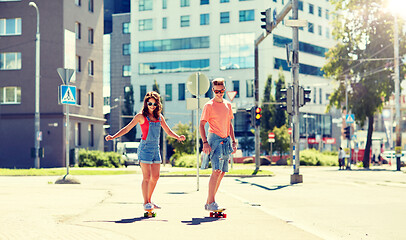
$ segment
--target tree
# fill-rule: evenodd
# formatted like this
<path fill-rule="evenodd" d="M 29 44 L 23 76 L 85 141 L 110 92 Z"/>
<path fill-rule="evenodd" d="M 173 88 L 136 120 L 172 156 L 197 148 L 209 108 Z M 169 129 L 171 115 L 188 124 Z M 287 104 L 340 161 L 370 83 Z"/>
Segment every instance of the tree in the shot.
<path fill-rule="evenodd" d="M 192 123 L 186 124 L 179 123 L 174 126 L 173 130 L 179 135 L 183 135 L 186 137 L 185 141 L 181 142 L 177 141 L 177 139 L 173 138 L 168 138 L 168 142 L 173 148 L 175 152 L 175 154 L 177 154 L 181 155 L 185 153 L 188 154 L 193 154 L 195 151 L 196 147 L 196 141 L 195 139 L 196 133 L 195 129 L 193 132 L 191 131 L 192 127 Z"/>
<path fill-rule="evenodd" d="M 129 117 L 134 115 L 134 94 L 133 87 L 131 84 L 130 86 L 126 86 L 124 89 L 124 104 L 122 110 L 122 118 L 123 126 L 126 126 L 132 119 L 133 118 Z M 136 128 L 134 126 L 125 136 L 125 138 L 129 141 L 135 141 L 136 132 Z"/>
<path fill-rule="evenodd" d="M 391 78 L 394 54 L 393 47 L 393 18 L 390 13 L 384 12 L 382 8 L 384 0 L 335 0 L 331 3 L 335 5 L 337 14 L 333 22 L 334 26 L 333 33 L 335 39 L 340 41 L 337 45 L 330 49 L 326 55 L 327 62 L 323 69 L 325 76 L 340 82 L 340 85 L 331 96 L 328 108 L 334 106 L 340 109 L 345 100 L 346 91 L 343 81 L 349 79 L 352 91 L 348 93 L 349 109 L 355 116 L 356 123 L 363 125 L 368 120 L 368 131 L 365 152 L 369 153 L 371 147 L 374 118 L 374 114 L 380 112 L 385 101 L 387 101 L 392 94 L 394 89 L 394 84 Z M 401 55 L 405 54 L 405 38 L 404 33 L 400 36 L 401 42 Z M 363 164 L 365 168 L 369 168 L 369 155 L 364 153 Z"/>
<path fill-rule="evenodd" d="M 273 131 L 275 135 L 275 143 L 273 143 L 273 150 L 279 152 L 280 155 L 289 151 L 290 143 L 290 136 L 288 133 L 288 129 L 286 125 L 284 125 L 280 127 L 281 128 L 275 127 L 273 130 Z"/>
<path fill-rule="evenodd" d="M 274 128 L 275 104 L 269 104 L 275 102 L 274 96 L 272 94 L 272 75 L 268 75 L 267 81 L 265 85 L 264 93 L 262 101 L 261 111 L 262 115 L 261 120 L 260 136 L 262 144 L 261 145 L 261 149 L 264 150 L 268 150 L 267 144 L 268 134 L 269 131 Z"/>

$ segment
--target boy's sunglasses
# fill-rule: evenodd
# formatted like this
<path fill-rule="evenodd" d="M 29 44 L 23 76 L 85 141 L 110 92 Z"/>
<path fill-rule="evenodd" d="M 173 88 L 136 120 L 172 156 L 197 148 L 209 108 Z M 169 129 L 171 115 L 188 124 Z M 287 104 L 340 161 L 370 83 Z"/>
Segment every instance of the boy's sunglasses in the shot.
<path fill-rule="evenodd" d="M 213 90 L 215 94 L 221 93 L 222 94 L 226 91 L 224 90 Z"/>
<path fill-rule="evenodd" d="M 159 105 L 157 103 L 147 102 L 147 105 L 150 106 L 155 106 L 155 107 Z"/>

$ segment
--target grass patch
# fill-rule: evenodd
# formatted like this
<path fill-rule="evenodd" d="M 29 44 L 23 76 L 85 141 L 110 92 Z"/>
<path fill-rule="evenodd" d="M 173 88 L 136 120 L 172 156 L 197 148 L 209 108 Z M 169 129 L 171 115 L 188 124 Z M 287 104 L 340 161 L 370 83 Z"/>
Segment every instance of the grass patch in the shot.
<path fill-rule="evenodd" d="M 60 176 L 66 174 L 66 168 L 52 168 L 48 169 L 0 169 L 0 176 Z M 88 168 L 84 169 L 80 169 L 70 168 L 69 174 L 74 175 L 117 175 L 132 174 L 139 173 L 136 171 L 129 170 L 109 169 L 92 169 Z"/>
<path fill-rule="evenodd" d="M 229 169 L 229 172 L 225 174 L 228 175 L 241 175 L 245 176 L 260 175 L 273 175 L 274 173 L 270 171 L 266 170 L 259 170 L 255 175 L 255 170 L 249 169 Z M 162 173 L 161 176 L 170 175 L 189 176 L 195 176 L 196 174 L 196 170 L 192 170 L 188 171 L 180 171 L 174 172 Z M 203 170 L 199 170 L 199 175 L 209 175 L 212 173 L 212 169 L 207 169 Z"/>

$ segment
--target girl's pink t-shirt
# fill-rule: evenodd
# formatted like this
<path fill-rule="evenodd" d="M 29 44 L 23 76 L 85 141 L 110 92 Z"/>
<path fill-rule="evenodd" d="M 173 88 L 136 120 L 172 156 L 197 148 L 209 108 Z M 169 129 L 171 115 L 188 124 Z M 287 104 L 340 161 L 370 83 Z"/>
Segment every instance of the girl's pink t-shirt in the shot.
<path fill-rule="evenodd" d="M 230 131 L 230 127 L 231 119 L 234 118 L 232 110 L 231 103 L 224 99 L 221 103 L 215 101 L 212 99 L 207 102 L 204 106 L 202 114 L 201 119 L 207 121 L 209 124 L 209 132 L 213 133 L 223 138 L 229 137 Z"/>

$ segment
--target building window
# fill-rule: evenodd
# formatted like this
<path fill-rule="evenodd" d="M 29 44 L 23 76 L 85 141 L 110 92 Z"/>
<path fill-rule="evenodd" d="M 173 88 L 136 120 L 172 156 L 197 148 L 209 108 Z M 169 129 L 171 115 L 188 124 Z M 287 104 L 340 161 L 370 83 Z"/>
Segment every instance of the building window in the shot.
<path fill-rule="evenodd" d="M 139 21 L 139 31 L 151 30 L 153 29 L 152 26 L 152 19 L 142 19 L 140 20 Z"/>
<path fill-rule="evenodd" d="M 200 5 L 208 5 L 209 4 L 209 0 L 200 0 Z"/>
<path fill-rule="evenodd" d="M 210 40 L 208 36 L 203 37 L 182 38 L 174 39 L 165 39 L 146 41 L 139 41 L 139 52 L 141 53 L 146 52 L 167 51 L 187 49 L 191 49 L 210 48 Z"/>
<path fill-rule="evenodd" d="M 21 102 L 21 88 L 19 87 L 0 87 L 0 104 L 20 104 Z"/>
<path fill-rule="evenodd" d="M 228 3 L 230 1 L 228 0 L 220 0 L 220 3 Z"/>
<path fill-rule="evenodd" d="M 238 33 L 236 34 L 220 35 L 220 69 L 222 70 L 237 69 L 254 68 L 254 33 Z"/>
<path fill-rule="evenodd" d="M 145 11 L 152 10 L 153 0 L 139 0 L 139 11 Z"/>
<path fill-rule="evenodd" d="M 81 104 L 81 90 L 78 88 L 76 88 L 76 105 L 80 106 Z"/>
<path fill-rule="evenodd" d="M 130 55 L 131 51 L 131 44 L 129 43 L 127 44 L 123 44 L 122 47 L 122 54 L 125 55 Z"/>
<path fill-rule="evenodd" d="M 76 22 L 75 25 L 75 33 L 76 39 L 81 39 L 81 24 L 78 22 Z"/>
<path fill-rule="evenodd" d="M 208 71 L 209 69 L 210 63 L 209 59 L 198 59 L 194 60 L 175 61 L 161 62 L 139 63 L 139 75 L 149 74 L 172 73 L 184 72 L 203 71 Z"/>
<path fill-rule="evenodd" d="M 323 100 L 322 88 L 319 88 L 319 104 L 322 104 L 323 103 L 322 98 Z"/>
<path fill-rule="evenodd" d="M 246 80 L 246 97 L 253 97 L 254 91 L 254 80 L 252 79 L 248 80 Z"/>
<path fill-rule="evenodd" d="M 229 23 L 230 21 L 230 12 L 221 12 L 220 15 L 220 23 Z"/>
<path fill-rule="evenodd" d="M 209 25 L 210 15 L 208 14 L 200 14 L 200 25 Z"/>
<path fill-rule="evenodd" d="M 94 12 L 94 0 L 88 0 L 88 11 L 90 12 Z"/>
<path fill-rule="evenodd" d="M 122 25 L 122 33 L 125 34 L 129 34 L 130 32 L 130 22 L 124 22 Z"/>
<path fill-rule="evenodd" d="M 240 82 L 239 80 L 235 80 L 231 83 L 233 83 L 233 91 L 236 91 L 237 93 L 235 96 L 235 98 L 239 98 L 240 94 L 239 95 L 240 91 Z"/>
<path fill-rule="evenodd" d="M 190 5 L 190 0 L 180 0 L 180 7 L 189 7 Z"/>
<path fill-rule="evenodd" d="M 76 56 L 76 72 L 81 72 L 81 56 Z"/>
<path fill-rule="evenodd" d="M 75 123 L 75 146 L 81 146 L 81 123 Z"/>
<path fill-rule="evenodd" d="M 240 11 L 239 12 L 239 21 L 241 22 L 250 21 L 254 21 L 255 19 L 255 11 L 253 10 L 242 10 Z"/>
<path fill-rule="evenodd" d="M 330 38 L 330 31 L 329 27 L 326 27 L 326 38 Z"/>
<path fill-rule="evenodd" d="M 183 27 L 189 27 L 190 25 L 190 16 L 188 15 L 184 15 L 186 16 L 181 16 L 180 21 L 180 26 Z"/>
<path fill-rule="evenodd" d="M 313 89 L 313 103 L 316 103 L 317 93 L 317 89 L 315 86 Z"/>
<path fill-rule="evenodd" d="M 94 108 L 94 94 L 93 92 L 89 92 L 88 95 L 88 107 L 90 108 Z"/>
<path fill-rule="evenodd" d="M 329 11 L 330 10 L 326 9 L 325 13 L 325 17 L 328 21 L 329 19 Z"/>
<path fill-rule="evenodd" d="M 89 124 L 88 127 L 88 141 L 89 139 L 88 144 L 91 147 L 95 146 L 94 145 L 94 126 L 93 124 Z"/>
<path fill-rule="evenodd" d="M 75 5 L 77 6 L 81 6 L 81 0 L 75 0 Z"/>
<path fill-rule="evenodd" d="M 0 70 L 17 70 L 21 69 L 21 53 L 19 52 L 9 52 L 7 53 L 0 53 Z"/>
<path fill-rule="evenodd" d="M 167 9 L 167 0 L 162 0 L 162 9 Z"/>
<path fill-rule="evenodd" d="M 94 74 L 94 62 L 93 60 L 89 60 L 88 63 L 88 74 L 89 76 L 93 76 Z"/>
<path fill-rule="evenodd" d="M 167 29 L 167 17 L 163 17 L 165 18 L 162 18 L 162 29 Z"/>
<path fill-rule="evenodd" d="M 322 26 L 319 25 L 318 28 L 318 33 L 321 37 L 322 35 Z"/>
<path fill-rule="evenodd" d="M 303 11 L 303 1 L 298 1 L 298 10 Z"/>
<path fill-rule="evenodd" d="M 145 96 L 147 92 L 147 86 L 145 85 L 141 85 L 140 88 L 140 102 L 143 102 Z"/>
<path fill-rule="evenodd" d="M 318 7 L 318 16 L 321 17 L 322 17 L 322 8 L 320 7 Z"/>
<path fill-rule="evenodd" d="M 325 57 L 325 53 L 329 50 L 326 48 L 311 44 L 302 42 L 299 42 L 299 51 L 305 52 L 311 54 L 322 57 Z M 290 43 L 293 41 L 289 38 L 288 38 L 273 34 L 273 45 L 276 46 L 280 47 L 285 48 L 285 45 Z"/>
<path fill-rule="evenodd" d="M 308 22 L 308 32 L 313 33 L 314 33 L 314 24 L 310 22 Z"/>
<path fill-rule="evenodd" d="M 131 75 L 131 66 L 129 65 L 124 65 L 122 68 L 122 76 L 125 77 L 130 77 Z"/>
<path fill-rule="evenodd" d="M 314 14 L 314 5 L 313 4 L 309 4 L 309 14 Z"/>
<path fill-rule="evenodd" d="M 89 28 L 88 31 L 88 42 L 89 44 L 93 44 L 94 42 L 94 30 L 91 28 Z"/>
<path fill-rule="evenodd" d="M 178 86 L 178 100 L 180 101 L 184 101 L 185 99 L 185 84 L 183 83 L 179 83 Z"/>
<path fill-rule="evenodd" d="M 172 101 L 172 84 L 165 84 L 165 101 Z"/>
<path fill-rule="evenodd" d="M 21 18 L 14 18 L 6 19 L 2 18 L 4 19 L 0 19 L 0 36 L 4 36 L 21 35 Z"/>

